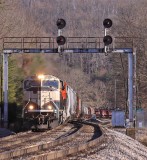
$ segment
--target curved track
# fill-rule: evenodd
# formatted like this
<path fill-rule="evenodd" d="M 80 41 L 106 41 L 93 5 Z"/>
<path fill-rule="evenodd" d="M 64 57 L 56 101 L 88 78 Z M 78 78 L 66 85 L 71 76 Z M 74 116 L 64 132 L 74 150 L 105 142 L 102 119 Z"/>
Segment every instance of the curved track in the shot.
<path fill-rule="evenodd" d="M 25 141 L 24 145 L 18 145 L 17 147 L 14 145 L 9 146 L 9 151 L 6 151 L 6 148 L 2 148 L 4 149 L 0 154 L 1 154 L 0 159 L 43 159 L 50 159 L 61 158 L 69 154 L 72 154 L 82 150 L 88 147 L 96 144 L 99 139 L 98 137 L 102 136 L 100 135 L 102 134 L 98 125 L 90 122 L 85 122 L 81 123 L 77 122 L 73 122 L 72 124 L 69 124 L 62 126 L 57 127 L 57 128 L 37 136 L 38 138 L 34 141 L 33 139 L 33 142 L 28 138 L 27 142 L 26 141 Z M 26 142 L 27 144 L 27 146 L 26 147 Z M 102 137 L 101 139 L 102 142 Z"/>

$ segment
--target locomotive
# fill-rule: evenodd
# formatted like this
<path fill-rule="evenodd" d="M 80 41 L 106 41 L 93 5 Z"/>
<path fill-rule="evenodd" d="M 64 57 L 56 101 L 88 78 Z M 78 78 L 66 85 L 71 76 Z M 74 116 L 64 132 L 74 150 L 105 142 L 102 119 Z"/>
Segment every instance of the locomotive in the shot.
<path fill-rule="evenodd" d="M 24 121 L 30 123 L 33 130 L 42 129 L 47 129 L 52 128 L 53 123 L 54 124 L 58 125 L 65 122 L 66 120 L 76 118 L 80 116 L 82 111 L 83 111 L 82 106 L 82 102 L 81 100 L 74 90 L 64 81 L 52 75 L 33 75 L 35 76 L 30 76 L 26 78 L 23 82 L 24 96 L 24 105 L 23 110 L 22 117 Z"/>

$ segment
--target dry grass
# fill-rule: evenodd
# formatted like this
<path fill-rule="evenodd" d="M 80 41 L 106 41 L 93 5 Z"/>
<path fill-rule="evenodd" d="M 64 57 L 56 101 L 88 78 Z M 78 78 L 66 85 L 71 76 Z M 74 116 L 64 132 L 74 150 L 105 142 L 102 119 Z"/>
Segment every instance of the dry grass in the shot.
<path fill-rule="evenodd" d="M 143 145 L 147 146 L 147 136 L 143 136 L 145 137 L 140 138 L 140 140 L 139 140 Z"/>

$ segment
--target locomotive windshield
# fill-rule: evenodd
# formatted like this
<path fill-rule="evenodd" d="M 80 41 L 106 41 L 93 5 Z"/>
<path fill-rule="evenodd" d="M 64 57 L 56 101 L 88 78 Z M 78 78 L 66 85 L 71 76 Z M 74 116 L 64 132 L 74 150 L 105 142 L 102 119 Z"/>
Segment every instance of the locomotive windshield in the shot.
<path fill-rule="evenodd" d="M 43 80 L 41 85 L 41 81 L 39 80 L 25 80 L 24 83 L 24 89 L 28 91 L 32 91 L 36 90 L 34 91 L 39 90 L 37 91 L 42 90 L 44 90 L 48 88 L 49 87 L 52 89 L 58 89 L 59 87 L 59 82 L 56 80 Z"/>
<path fill-rule="evenodd" d="M 27 80 L 25 81 L 24 82 L 24 89 L 26 90 L 30 90 L 35 87 L 36 88 L 40 88 L 41 86 L 41 82 L 37 80 Z"/>
<path fill-rule="evenodd" d="M 52 87 L 58 89 L 59 85 L 59 82 L 56 80 L 43 80 L 42 82 L 42 86 L 45 87 Z"/>

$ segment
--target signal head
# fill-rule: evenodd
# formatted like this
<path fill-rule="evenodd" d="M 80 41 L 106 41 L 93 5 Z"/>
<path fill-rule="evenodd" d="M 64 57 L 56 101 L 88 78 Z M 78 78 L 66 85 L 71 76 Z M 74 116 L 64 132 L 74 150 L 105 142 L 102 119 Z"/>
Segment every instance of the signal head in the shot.
<path fill-rule="evenodd" d="M 110 28 L 112 25 L 112 20 L 110 19 L 105 19 L 103 22 L 104 27 L 106 28 Z"/>
<path fill-rule="evenodd" d="M 59 29 L 63 29 L 66 25 L 66 23 L 64 19 L 58 19 L 56 24 L 58 28 Z"/>
<path fill-rule="evenodd" d="M 112 37 L 108 35 L 104 37 L 103 40 L 105 46 L 107 46 L 111 44 L 112 42 Z"/>
<path fill-rule="evenodd" d="M 58 45 L 64 45 L 66 41 L 65 37 L 63 36 L 58 36 L 56 39 Z"/>

